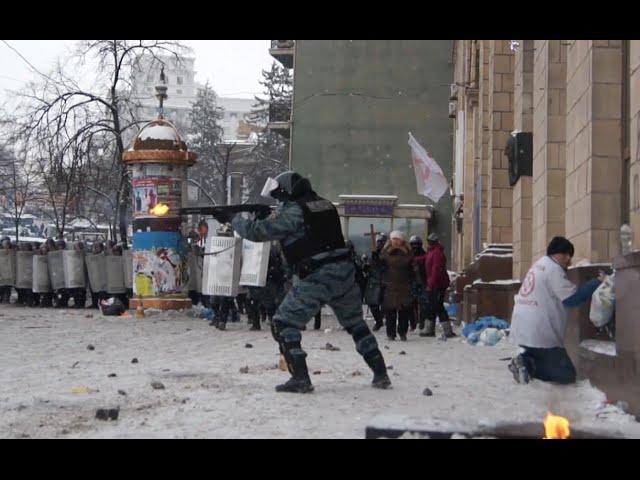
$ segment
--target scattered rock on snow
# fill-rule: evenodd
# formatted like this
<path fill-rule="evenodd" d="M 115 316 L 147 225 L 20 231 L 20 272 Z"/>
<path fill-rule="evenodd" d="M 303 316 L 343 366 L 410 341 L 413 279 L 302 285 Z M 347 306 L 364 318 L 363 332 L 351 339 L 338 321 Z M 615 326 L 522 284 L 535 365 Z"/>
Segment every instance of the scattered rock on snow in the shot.
<path fill-rule="evenodd" d="M 392 370 L 393 368 L 393 366 L 392 365 L 388 365 L 387 368 L 388 370 Z"/>
<path fill-rule="evenodd" d="M 95 347 L 91 344 L 87 345 L 87 350 L 93 351 L 94 349 L 95 351 Z"/>
<path fill-rule="evenodd" d="M 89 315 L 85 315 L 85 318 L 93 318 L 93 315 L 91 314 L 87 314 Z"/>
<path fill-rule="evenodd" d="M 253 345 L 249 343 L 246 343 L 245 346 L 245 348 L 253 348 Z"/>
<path fill-rule="evenodd" d="M 406 352 L 404 351 L 400 351 L 399 354 L 402 355 L 406 355 Z"/>
<path fill-rule="evenodd" d="M 351 376 L 362 376 L 362 372 L 358 370 L 357 370 L 353 372 L 352 371 Z"/>
<path fill-rule="evenodd" d="M 125 396 L 128 394 L 123 390 L 119 389 L 118 392 L 118 394 Z"/>
<path fill-rule="evenodd" d="M 245 366 L 240 368 L 239 372 L 245 374 L 249 373 L 249 367 L 247 366 Z"/>
<path fill-rule="evenodd" d="M 117 420 L 119 416 L 119 407 L 116 408 L 98 409 L 97 408 L 95 418 L 97 419 L 106 421 L 111 420 Z"/>
<path fill-rule="evenodd" d="M 155 381 L 151 383 L 152 388 L 155 389 L 165 389 L 165 387 L 162 383 L 158 381 Z"/>
<path fill-rule="evenodd" d="M 384 345 L 384 348 L 388 350 L 389 348 L 389 346 L 388 345 Z"/>
<path fill-rule="evenodd" d="M 428 388 L 425 388 L 423 391 L 423 395 L 427 396 L 431 396 L 433 395 L 432 391 Z"/>
<path fill-rule="evenodd" d="M 138 363 L 138 359 L 137 358 L 133 358 L 131 361 L 132 364 Z"/>
<path fill-rule="evenodd" d="M 326 350 L 331 351 L 338 351 L 341 349 L 338 347 L 336 347 L 331 344 L 332 343 L 327 343 L 325 347 Z"/>
<path fill-rule="evenodd" d="M 313 373 L 314 375 L 318 375 L 322 373 L 319 369 L 318 371 L 314 371 Z"/>
<path fill-rule="evenodd" d="M 110 373 L 111 374 L 107 374 L 109 375 L 107 376 L 112 378 L 118 376 L 114 373 Z"/>

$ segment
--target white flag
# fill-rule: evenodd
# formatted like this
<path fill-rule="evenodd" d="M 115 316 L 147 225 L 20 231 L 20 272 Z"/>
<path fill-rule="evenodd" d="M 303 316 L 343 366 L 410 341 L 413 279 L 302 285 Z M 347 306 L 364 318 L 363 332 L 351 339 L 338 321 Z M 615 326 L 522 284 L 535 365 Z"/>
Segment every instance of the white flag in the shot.
<path fill-rule="evenodd" d="M 425 150 L 409 132 L 409 139 L 408 143 L 411 148 L 411 152 L 416 179 L 418 193 L 428 197 L 434 201 L 437 202 L 447 190 L 449 186 L 442 170 L 435 160 L 430 157 Z"/>

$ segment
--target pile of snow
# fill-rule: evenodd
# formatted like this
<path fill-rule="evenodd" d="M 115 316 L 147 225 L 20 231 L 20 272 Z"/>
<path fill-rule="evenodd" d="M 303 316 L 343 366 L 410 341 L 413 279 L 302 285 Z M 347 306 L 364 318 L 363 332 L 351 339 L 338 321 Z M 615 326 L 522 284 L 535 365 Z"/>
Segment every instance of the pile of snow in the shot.
<path fill-rule="evenodd" d="M 569 270 L 580 267 L 587 267 L 585 266 L 594 267 L 601 267 L 605 268 L 607 267 L 611 268 L 611 263 L 591 263 L 590 260 L 586 259 L 582 259 L 575 264 L 569 267 Z"/>
<path fill-rule="evenodd" d="M 481 279 L 477 279 L 473 282 L 474 286 L 476 284 L 486 284 L 507 285 L 511 285 L 519 283 L 521 283 L 519 279 L 498 280 L 490 281 L 488 282 Z"/>
<path fill-rule="evenodd" d="M 591 351 L 595 353 L 611 356 L 616 356 L 617 352 L 616 345 L 615 341 L 598 340 L 588 339 L 589 340 L 584 340 L 580 343 L 580 347 L 584 348 Z"/>

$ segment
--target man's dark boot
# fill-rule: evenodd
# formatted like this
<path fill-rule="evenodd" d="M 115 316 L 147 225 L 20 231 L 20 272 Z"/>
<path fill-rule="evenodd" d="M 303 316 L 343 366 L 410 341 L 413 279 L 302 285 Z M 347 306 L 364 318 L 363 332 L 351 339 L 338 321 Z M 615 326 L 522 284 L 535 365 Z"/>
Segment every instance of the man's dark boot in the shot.
<path fill-rule="evenodd" d="M 293 376 L 288 381 L 283 384 L 279 385 L 275 388 L 277 392 L 306 393 L 313 392 L 314 388 L 309 377 L 306 361 L 306 353 L 302 352 L 290 356 L 290 370 L 293 370 Z"/>
<path fill-rule="evenodd" d="M 374 377 L 372 383 L 373 388 L 386 389 L 391 388 L 391 382 L 388 376 L 384 359 L 380 351 L 377 349 L 371 352 L 370 352 L 364 356 L 365 361 L 374 373 Z"/>
<path fill-rule="evenodd" d="M 315 317 L 314 322 L 314 330 L 319 330 L 321 327 L 321 312 L 318 312 Z"/>
<path fill-rule="evenodd" d="M 445 321 L 440 323 L 443 329 L 444 333 L 447 338 L 452 338 L 457 336 L 453 331 L 450 321 Z"/>
<path fill-rule="evenodd" d="M 249 317 L 249 319 L 251 323 L 250 331 L 257 331 L 261 330 L 260 319 L 259 314 L 256 312 L 252 312 L 252 313 Z"/>

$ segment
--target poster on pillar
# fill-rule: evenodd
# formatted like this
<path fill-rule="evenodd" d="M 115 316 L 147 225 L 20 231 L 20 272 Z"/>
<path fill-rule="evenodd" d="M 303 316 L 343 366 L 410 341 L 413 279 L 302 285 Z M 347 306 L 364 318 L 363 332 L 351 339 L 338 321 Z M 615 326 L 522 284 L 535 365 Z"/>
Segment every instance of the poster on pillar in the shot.
<path fill-rule="evenodd" d="M 162 213 L 163 216 L 178 216 L 179 209 L 181 208 L 182 186 L 182 180 L 178 178 L 164 177 L 144 177 L 132 179 L 133 195 L 133 210 L 135 218 L 157 217 L 158 215 L 151 212 L 153 208 L 160 204 L 166 205 L 169 209 L 166 213 Z"/>
<path fill-rule="evenodd" d="M 188 279 L 187 265 L 182 236 L 179 232 L 138 232 L 134 235 L 133 248 L 133 284 L 134 294 L 146 297 L 162 295 L 182 294 L 187 285 Z"/>

